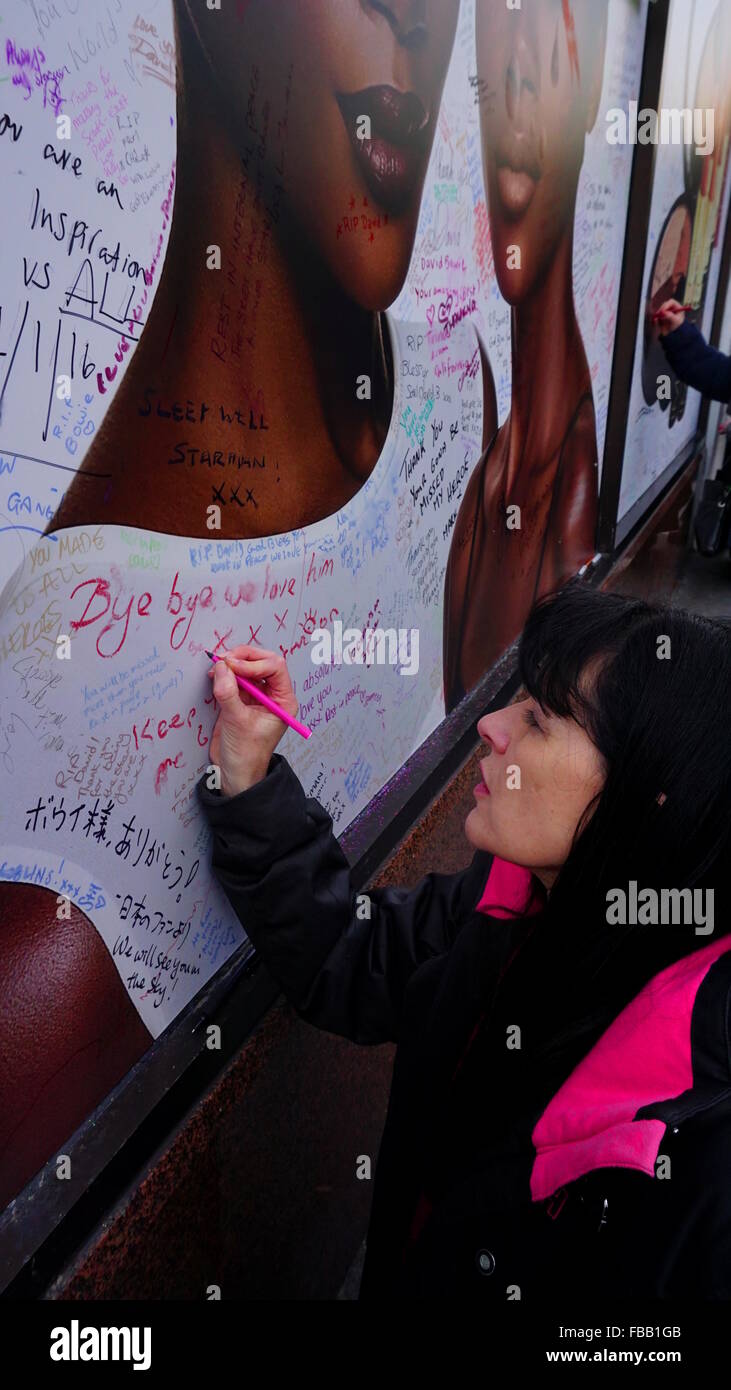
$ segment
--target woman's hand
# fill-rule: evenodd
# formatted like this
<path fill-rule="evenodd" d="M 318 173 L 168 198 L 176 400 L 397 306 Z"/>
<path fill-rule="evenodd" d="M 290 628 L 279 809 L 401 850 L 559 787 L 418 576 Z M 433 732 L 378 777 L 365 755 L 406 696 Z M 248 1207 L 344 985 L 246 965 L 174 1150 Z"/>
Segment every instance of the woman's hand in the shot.
<path fill-rule="evenodd" d="M 685 322 L 685 313 L 681 304 L 676 300 L 671 298 L 663 302 L 657 311 L 657 316 L 660 321 L 661 334 L 666 334 L 673 331 Z"/>
<path fill-rule="evenodd" d="M 219 706 L 219 715 L 212 734 L 210 746 L 211 763 L 220 767 L 222 793 L 232 797 L 266 776 L 272 753 L 289 726 L 237 684 L 234 673 L 258 685 L 291 715 L 297 715 L 298 705 L 284 657 L 280 654 L 256 646 L 240 645 L 225 654 L 207 673 L 213 682 L 213 693 Z"/>

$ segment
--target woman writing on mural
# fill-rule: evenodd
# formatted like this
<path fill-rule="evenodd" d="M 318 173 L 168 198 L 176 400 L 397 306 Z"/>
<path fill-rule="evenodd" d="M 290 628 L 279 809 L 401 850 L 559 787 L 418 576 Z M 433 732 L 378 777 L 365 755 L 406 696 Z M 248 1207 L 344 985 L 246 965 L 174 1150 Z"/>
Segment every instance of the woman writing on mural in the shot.
<path fill-rule="evenodd" d="M 524 698 L 480 718 L 480 779 L 464 830 L 476 854 L 461 874 L 429 873 L 414 889 L 375 888 L 358 895 L 328 815 L 274 750 L 286 726 L 239 690 L 232 671 L 259 681 L 293 715 L 297 706 L 285 662 L 279 655 L 243 646 L 209 672 L 220 710 L 210 753 L 221 769 L 221 792 L 198 787 L 213 833 L 213 869 L 274 978 L 304 1020 L 362 1044 L 397 1042 L 390 1104 L 378 1162 L 361 1298 L 479 1296 L 497 1302 L 575 1295 L 731 1298 L 731 1205 L 727 1182 L 731 1153 L 731 1063 L 726 1026 L 731 990 L 727 873 L 731 843 L 731 733 L 726 715 L 731 677 L 730 625 L 574 584 L 535 607 L 519 644 Z M 660 642 L 670 645 L 671 659 L 659 660 Z"/>
<path fill-rule="evenodd" d="M 397 481 L 405 446 L 395 402 L 409 325 L 388 324 L 385 314 L 405 282 L 458 14 L 458 0 L 420 0 L 417 5 L 356 0 L 282 0 L 274 8 L 265 0 L 216 10 L 175 0 L 177 71 L 177 148 L 171 229 L 164 257 L 157 244 L 141 334 L 110 407 L 48 530 L 92 525 L 105 555 L 94 592 L 97 612 L 129 567 L 121 526 L 170 537 L 247 539 L 305 530 L 347 506 L 381 463 L 384 484 Z M 35 883 L 1 882 L 0 1047 L 8 1062 L 0 1087 L 0 1205 L 16 1193 L 149 1047 L 151 1039 L 90 916 L 73 903 L 70 918 L 58 921 L 56 894 Z M 143 611 L 182 602 L 174 589 L 178 548 L 160 540 L 168 570 L 146 571 Z M 474 388 L 476 453 L 481 419 L 491 434 L 495 423 L 494 387 L 485 361 L 482 397 Z M 180 826 L 151 779 L 145 795 L 167 842 Z M 186 663 L 181 708 L 197 704 L 198 666 Z M 67 743 L 88 741 L 77 705 L 64 730 Z M 467 321 L 454 327 L 478 358 L 474 329 Z M 29 999 L 46 999 L 40 1040 Z M 75 652 L 74 681 L 96 683 Z M 191 565 L 187 548 L 180 559 L 179 585 L 185 588 Z M 433 373 L 424 345 L 415 367 Z M 370 138 L 358 139 L 358 121 L 370 120 Z M 363 374 L 370 377 L 370 392 L 355 391 Z M 213 506 L 219 525 L 208 529 Z"/>

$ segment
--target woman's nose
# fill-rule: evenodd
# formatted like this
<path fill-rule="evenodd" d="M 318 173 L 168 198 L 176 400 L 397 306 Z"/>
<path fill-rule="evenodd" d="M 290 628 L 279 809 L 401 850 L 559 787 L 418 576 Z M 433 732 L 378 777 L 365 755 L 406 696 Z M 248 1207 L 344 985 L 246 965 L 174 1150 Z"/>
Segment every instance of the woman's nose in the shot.
<path fill-rule="evenodd" d="M 525 11 L 522 7 L 503 16 L 503 22 L 509 25 L 510 45 L 508 51 L 506 98 L 509 116 L 512 120 L 516 119 L 518 109 L 528 96 L 535 98 L 540 82 L 539 54 L 535 12 L 527 6 Z"/>
<path fill-rule="evenodd" d="M 479 736 L 488 746 L 488 753 L 494 749 L 496 753 L 505 754 L 509 741 L 509 716 L 507 710 L 498 710 L 481 717 L 477 724 L 477 731 Z"/>

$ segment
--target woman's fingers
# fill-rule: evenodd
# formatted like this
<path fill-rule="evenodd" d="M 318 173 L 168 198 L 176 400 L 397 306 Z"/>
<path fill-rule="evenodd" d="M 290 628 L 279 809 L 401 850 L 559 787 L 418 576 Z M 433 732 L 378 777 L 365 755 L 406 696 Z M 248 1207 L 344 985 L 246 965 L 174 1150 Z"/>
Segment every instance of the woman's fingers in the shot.
<path fill-rule="evenodd" d="M 657 311 L 657 316 L 666 316 L 672 314 L 683 313 L 683 307 L 676 299 L 670 299 L 663 302 Z"/>
<path fill-rule="evenodd" d="M 234 702 L 238 705 L 239 688 L 232 670 L 225 661 L 220 661 L 215 664 L 213 674 L 213 693 L 222 709 Z"/>
<path fill-rule="evenodd" d="M 234 674 L 256 683 L 265 682 L 266 693 L 280 704 L 290 713 L 295 713 L 298 706 L 286 662 L 282 654 L 249 644 L 242 644 L 222 654 L 209 671 L 213 681 L 213 692 L 217 699 L 219 689 L 225 699 L 232 699 L 232 691 L 236 691 L 247 705 L 252 697 L 242 692 L 234 679 Z"/>
<path fill-rule="evenodd" d="M 247 644 L 241 644 L 221 654 L 228 660 L 239 660 L 269 658 L 274 659 L 278 658 L 281 654 L 261 647 L 257 645 Z"/>
<path fill-rule="evenodd" d="M 258 649 L 256 656 L 234 656 L 233 652 L 227 654 L 227 663 L 236 674 L 253 681 L 266 680 L 266 691 L 275 699 L 279 700 L 293 693 L 291 680 L 284 657 L 279 653 L 264 651 Z"/>
<path fill-rule="evenodd" d="M 227 651 L 216 654 L 216 659 L 209 669 L 209 674 L 214 674 L 217 668 L 224 665 L 241 675 L 245 675 L 251 679 L 265 679 L 277 670 L 279 662 L 283 660 L 280 654 L 257 647 L 242 645 Z"/>

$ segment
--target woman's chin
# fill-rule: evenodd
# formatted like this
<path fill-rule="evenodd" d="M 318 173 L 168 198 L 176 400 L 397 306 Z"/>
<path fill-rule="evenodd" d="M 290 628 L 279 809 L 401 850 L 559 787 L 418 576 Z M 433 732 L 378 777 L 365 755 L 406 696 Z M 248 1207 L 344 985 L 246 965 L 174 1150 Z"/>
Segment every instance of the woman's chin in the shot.
<path fill-rule="evenodd" d="M 480 815 L 480 807 L 476 805 L 470 811 L 465 818 L 464 830 L 466 837 L 475 849 L 492 851 L 491 836 Z"/>
<path fill-rule="evenodd" d="M 394 303 L 401 291 L 407 275 L 414 240 L 406 235 L 404 228 L 385 226 L 378 235 L 380 244 L 370 243 L 365 239 L 360 243 L 355 235 L 352 244 L 344 247 L 339 241 L 334 249 L 330 264 L 332 272 L 344 291 L 363 309 L 374 312 L 384 310 Z"/>

